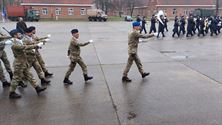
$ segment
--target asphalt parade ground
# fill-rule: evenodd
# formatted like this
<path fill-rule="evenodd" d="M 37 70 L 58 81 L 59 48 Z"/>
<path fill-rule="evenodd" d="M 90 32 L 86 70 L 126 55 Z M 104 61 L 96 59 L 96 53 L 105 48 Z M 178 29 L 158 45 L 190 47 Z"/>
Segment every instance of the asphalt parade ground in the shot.
<path fill-rule="evenodd" d="M 8 98 L 9 92 L 9 88 L 3 89 L 0 83 L 0 125 L 222 125 L 222 34 L 212 37 L 209 34 L 205 37 L 199 37 L 195 36 L 190 38 L 183 37 L 177 38 L 172 38 L 173 21 L 169 23 L 169 32 L 166 32 L 166 37 L 157 39 L 156 37 L 151 38 L 140 43 L 138 54 L 143 64 L 145 71 L 152 74 L 143 80 L 134 63 L 129 73 L 129 77 L 132 79 L 132 83 L 122 83 L 121 79 L 128 57 L 127 49 L 128 45 L 128 33 L 132 30 L 131 23 L 127 22 L 66 22 L 27 22 L 28 26 L 36 25 L 37 31 L 37 36 L 42 37 L 52 34 L 51 40 L 40 51 L 50 72 L 54 73 L 54 77 L 50 78 L 51 84 L 46 91 L 37 96 L 35 90 L 29 85 L 26 89 L 18 88 L 17 91 L 22 95 L 22 99 L 12 100 Z M 85 41 L 93 39 L 94 43 L 82 48 L 81 49 L 81 55 L 88 67 L 89 75 L 93 75 L 94 79 L 85 83 L 83 77 L 81 69 L 78 65 L 70 78 L 75 84 L 68 86 L 64 86 L 63 82 L 64 76 L 70 62 L 67 56 L 67 51 L 71 37 L 70 31 L 74 28 L 78 28 L 80 32 L 80 41 Z M 16 22 L 9 22 L 7 23 L 0 23 L 0 26 L 9 29 L 15 28 Z M 12 65 L 13 59 L 12 52 L 9 46 L 5 48 Z M 40 83 L 35 71 L 30 69 L 39 83 Z M 7 72 L 5 73 L 9 81 Z M 5 34 L 5 31 L 1 29 Z"/>

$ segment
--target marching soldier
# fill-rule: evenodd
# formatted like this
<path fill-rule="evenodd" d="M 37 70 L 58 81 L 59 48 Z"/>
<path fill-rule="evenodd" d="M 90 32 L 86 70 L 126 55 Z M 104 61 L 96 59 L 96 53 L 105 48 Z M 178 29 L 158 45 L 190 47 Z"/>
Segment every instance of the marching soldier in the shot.
<path fill-rule="evenodd" d="M 31 69 L 32 66 L 36 71 L 38 75 L 39 79 L 40 78 L 42 86 L 43 85 L 49 85 L 50 81 L 45 78 L 45 75 L 36 57 L 36 52 L 35 52 L 37 48 L 35 49 L 30 49 L 25 51 L 28 63 Z M 32 39 L 33 36 L 31 28 L 27 28 L 26 31 L 26 32 L 22 40 L 24 45 L 32 45 L 39 42 L 44 42 L 42 41 L 34 41 L 33 37 Z"/>
<path fill-rule="evenodd" d="M 204 32 L 205 24 L 205 23 L 203 19 L 201 17 L 199 20 L 199 26 L 198 35 L 199 37 L 201 33 L 203 36 L 205 36 L 205 30 Z"/>
<path fill-rule="evenodd" d="M 220 17 L 218 17 L 216 18 L 217 26 L 217 31 L 220 35 L 220 32 L 222 24 Z"/>
<path fill-rule="evenodd" d="M 140 31 L 141 34 L 144 29 L 145 34 L 147 34 L 146 27 L 146 22 L 147 24 L 146 19 L 146 17 L 144 16 L 142 20 L 142 27 Z"/>
<path fill-rule="evenodd" d="M 11 48 L 14 55 L 14 64 L 13 62 L 14 69 L 14 73 L 10 88 L 10 91 L 9 98 L 13 99 L 20 98 L 21 98 L 21 95 L 20 95 L 15 92 L 19 82 L 23 80 L 23 78 L 24 78 L 30 82 L 30 83 L 35 89 L 37 93 L 38 94 L 46 89 L 45 87 L 41 87 L 37 84 L 35 79 L 33 77 L 32 73 L 29 72 L 29 69 L 27 60 L 25 51 L 34 49 L 39 48 L 44 44 L 42 43 L 30 45 L 24 45 L 22 41 L 20 40 L 21 36 L 21 34 L 16 30 L 12 30 L 10 33 L 13 38 L 12 48 L 11 46 Z"/>
<path fill-rule="evenodd" d="M 151 20 L 151 25 L 149 34 L 153 33 L 152 32 L 156 33 L 156 28 L 155 23 L 156 25 L 156 18 L 153 14 Z"/>
<path fill-rule="evenodd" d="M 161 15 L 160 18 L 158 30 L 158 33 L 157 38 L 159 38 L 159 34 L 162 33 L 162 36 L 165 37 L 164 33 L 164 29 L 165 27 L 164 22 L 163 15 Z"/>
<path fill-rule="evenodd" d="M 209 24 L 210 26 L 208 19 L 209 18 L 205 18 L 204 23 L 205 25 L 204 30 L 206 34 L 208 34 L 209 28 Z"/>
<path fill-rule="evenodd" d="M 47 67 L 46 69 L 45 63 L 41 55 L 41 54 L 37 48 L 35 51 L 36 57 L 45 75 L 45 77 L 50 77 L 54 74 L 48 72 Z M 31 26 L 30 29 L 31 29 L 33 34 L 33 38 L 35 41 L 39 41 L 47 39 L 49 37 L 38 38 L 36 35 L 36 28 L 33 26 Z"/>
<path fill-rule="evenodd" d="M 217 23 L 215 19 L 213 18 L 215 17 L 211 17 L 210 19 L 210 23 L 209 28 L 210 28 L 211 36 L 213 36 L 213 34 L 218 35 L 217 30 Z"/>
<path fill-rule="evenodd" d="M 72 36 L 73 36 L 70 42 L 69 48 L 68 51 L 68 55 L 71 61 L 71 63 L 70 63 L 68 71 L 66 73 L 64 80 L 63 79 L 64 84 L 69 84 L 69 85 L 73 84 L 73 82 L 69 80 L 69 77 L 74 70 L 77 63 L 79 64 L 83 72 L 84 80 L 87 81 L 93 79 L 93 77 L 89 76 L 88 75 L 87 67 L 83 60 L 82 59 L 80 55 L 81 49 L 80 51 L 80 47 L 87 46 L 85 45 L 91 44 L 89 43 L 93 41 L 91 41 L 84 43 L 79 43 L 78 39 L 79 37 L 79 33 L 78 29 L 73 29 L 71 32 Z"/>
<path fill-rule="evenodd" d="M 195 19 L 192 15 L 191 24 L 191 26 L 193 34 L 196 34 L 196 17 Z"/>
<path fill-rule="evenodd" d="M 2 41 L 12 38 L 7 36 L 6 36 L 1 33 L 0 34 L 1 34 L 0 37 L 0 58 L 4 64 L 6 69 L 9 74 L 11 81 L 13 76 L 13 75 L 10 64 L 9 60 L 8 60 L 6 52 L 4 50 L 5 46 L 5 42 Z M 3 68 L 1 62 L 0 63 L 0 79 L 3 85 L 3 88 L 11 86 L 10 85 L 10 84 L 6 79 L 4 75 Z"/>
<path fill-rule="evenodd" d="M 128 53 L 129 55 L 126 68 L 125 68 L 122 79 L 123 82 L 131 82 L 132 80 L 128 78 L 128 73 L 133 63 L 134 60 L 136 64 L 138 68 L 138 69 L 142 76 L 142 78 L 144 78 L 150 74 L 151 73 L 147 73 L 143 71 L 143 67 L 141 62 L 137 54 L 138 45 L 139 41 L 139 38 L 149 38 L 155 36 L 152 34 L 143 35 L 139 33 L 140 29 L 141 29 L 140 24 L 139 22 L 134 22 L 133 25 L 133 32 L 131 33 L 130 34 L 128 38 L 129 38 L 128 45 Z"/>
<path fill-rule="evenodd" d="M 174 37 L 175 34 L 177 34 L 178 38 L 180 36 L 178 26 L 179 28 L 179 21 L 177 15 L 175 18 L 174 26 L 173 33 L 172 37 Z"/>
<path fill-rule="evenodd" d="M 189 37 L 189 35 L 193 36 L 193 32 L 192 34 L 193 31 L 193 29 L 192 26 L 193 28 L 192 22 L 193 24 L 193 19 L 191 15 L 188 19 L 187 30 L 186 38 L 187 37 Z"/>
<path fill-rule="evenodd" d="M 16 25 L 16 29 L 22 34 L 24 34 L 26 29 L 27 29 L 27 26 L 25 22 L 24 22 L 22 17 L 20 17 L 19 20 Z"/>
<path fill-rule="evenodd" d="M 164 22 L 163 20 L 165 28 L 168 33 L 168 24 L 167 26 L 168 20 L 167 16 L 164 16 Z"/>
<path fill-rule="evenodd" d="M 179 33 L 181 34 L 182 31 L 183 35 L 186 33 L 185 28 L 185 26 L 186 22 L 184 16 L 182 16 L 180 20 L 180 29 Z"/>
<path fill-rule="evenodd" d="M 198 35 L 200 31 L 200 23 L 201 19 L 200 21 L 201 18 L 198 16 L 196 20 L 196 28 L 198 31 Z"/>

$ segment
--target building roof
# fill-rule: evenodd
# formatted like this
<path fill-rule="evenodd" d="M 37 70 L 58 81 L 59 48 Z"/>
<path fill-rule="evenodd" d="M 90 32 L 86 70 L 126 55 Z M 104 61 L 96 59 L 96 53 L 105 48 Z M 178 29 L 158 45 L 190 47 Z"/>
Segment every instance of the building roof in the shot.
<path fill-rule="evenodd" d="M 21 5 L 36 6 L 86 6 L 91 7 L 93 6 L 92 1 L 94 0 L 23 0 L 23 3 L 22 1 Z"/>
<path fill-rule="evenodd" d="M 157 0 L 158 5 L 201 5 L 199 6 L 204 5 L 215 5 L 215 0 Z"/>
<path fill-rule="evenodd" d="M 23 3 L 34 3 L 49 4 L 92 4 L 92 1 L 94 0 L 23 0 L 22 4 Z"/>

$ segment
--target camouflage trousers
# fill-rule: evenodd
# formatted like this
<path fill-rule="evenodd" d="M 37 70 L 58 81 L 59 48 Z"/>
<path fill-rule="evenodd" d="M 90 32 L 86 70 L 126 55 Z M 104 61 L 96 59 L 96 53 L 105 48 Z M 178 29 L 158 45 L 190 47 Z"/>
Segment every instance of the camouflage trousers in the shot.
<path fill-rule="evenodd" d="M 71 59 L 71 64 L 70 62 L 69 68 L 65 76 L 65 78 L 69 78 L 69 77 L 74 70 L 76 66 L 77 62 L 79 64 L 83 72 L 83 74 L 88 74 L 87 67 L 85 63 L 84 62 L 81 57 L 78 57 L 78 59 Z"/>
<path fill-rule="evenodd" d="M 138 69 L 142 76 L 143 72 L 144 73 L 142 64 L 137 54 L 129 54 L 129 55 L 126 67 L 124 71 L 123 76 L 127 77 L 129 71 L 133 63 L 134 60 L 136 64 Z"/>
<path fill-rule="evenodd" d="M 5 51 L 3 51 L 1 57 L 0 58 L 2 61 L 8 73 L 12 73 L 12 71 L 10 63 L 8 59 Z M 6 81 L 5 76 L 3 70 L 3 68 L 1 62 L 0 63 L 0 79 L 2 82 Z"/>
<path fill-rule="evenodd" d="M 14 92 L 16 89 L 20 81 L 27 80 L 34 88 L 37 87 L 37 82 L 34 78 L 31 72 L 29 71 L 28 64 L 27 65 L 19 63 L 14 63 L 14 73 L 13 78 L 11 82 L 10 92 Z"/>
<path fill-rule="evenodd" d="M 44 73 L 48 72 L 48 71 L 45 66 L 45 63 L 39 51 L 36 51 L 36 58 L 38 61 Z"/>
<path fill-rule="evenodd" d="M 41 66 L 35 56 L 30 57 L 32 56 L 27 56 L 27 60 L 28 62 L 29 68 L 33 67 L 35 70 L 37 74 L 40 79 L 44 79 L 45 77 L 45 75 L 41 67 Z"/>

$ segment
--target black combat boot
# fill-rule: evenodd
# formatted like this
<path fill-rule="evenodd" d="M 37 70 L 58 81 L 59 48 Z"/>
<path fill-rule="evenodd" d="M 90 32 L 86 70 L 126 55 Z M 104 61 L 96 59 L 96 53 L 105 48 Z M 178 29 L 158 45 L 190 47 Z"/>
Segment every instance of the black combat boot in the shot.
<path fill-rule="evenodd" d="M 45 72 L 45 77 L 52 77 L 53 75 L 53 73 Z"/>
<path fill-rule="evenodd" d="M 6 81 L 4 82 L 2 82 L 3 88 L 8 87 L 10 87 L 10 83 Z"/>
<path fill-rule="evenodd" d="M 144 78 L 149 75 L 151 74 L 149 73 L 144 72 L 142 75 L 142 78 Z"/>
<path fill-rule="evenodd" d="M 20 95 L 15 92 L 10 92 L 9 97 L 11 99 L 16 99 L 21 98 L 21 95 Z"/>
<path fill-rule="evenodd" d="M 63 83 L 71 85 L 72 84 L 74 83 L 67 78 L 66 77 L 63 81 Z"/>
<path fill-rule="evenodd" d="M 8 72 L 11 80 L 12 80 L 13 76 L 13 73 L 12 72 Z"/>
<path fill-rule="evenodd" d="M 131 82 L 132 80 L 127 77 L 128 76 L 123 76 L 122 78 L 122 82 Z"/>
<path fill-rule="evenodd" d="M 26 84 L 21 81 L 20 81 L 18 85 L 19 86 L 23 88 L 26 88 L 28 86 Z"/>
<path fill-rule="evenodd" d="M 51 81 L 44 78 L 41 79 L 41 84 L 44 85 L 50 85 L 50 83 Z"/>
<path fill-rule="evenodd" d="M 84 80 L 87 81 L 93 79 L 93 77 L 89 76 L 86 74 L 84 74 Z"/>
<path fill-rule="evenodd" d="M 48 88 L 44 87 L 37 86 L 36 88 L 35 88 L 38 95 L 39 95 L 39 93 L 46 90 Z"/>

